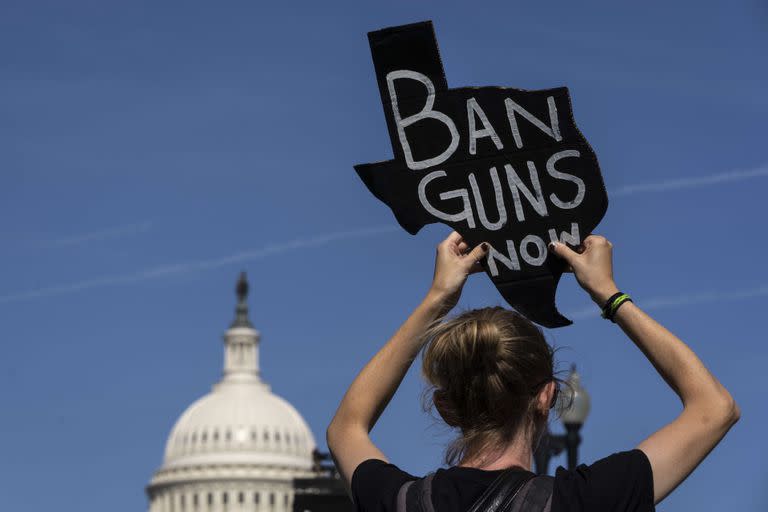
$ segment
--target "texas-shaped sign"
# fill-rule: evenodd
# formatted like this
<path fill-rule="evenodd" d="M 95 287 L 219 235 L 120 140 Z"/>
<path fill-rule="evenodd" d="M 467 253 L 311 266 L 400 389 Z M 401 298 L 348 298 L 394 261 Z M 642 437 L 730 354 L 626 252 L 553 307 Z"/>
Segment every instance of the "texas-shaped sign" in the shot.
<path fill-rule="evenodd" d="M 438 222 L 452 227 L 472 246 L 485 241 L 492 245 L 483 266 L 504 299 L 517 311 L 541 325 L 554 328 L 571 324 L 555 307 L 555 291 L 564 269 L 564 262 L 547 251 L 548 242 L 556 240 L 576 247 L 595 228 L 606 212 L 608 200 L 596 155 L 574 122 L 568 88 L 562 87 L 544 90 L 525 90 L 503 87 L 482 87 L 448 88 L 431 21 L 377 30 L 368 34 L 377 79 L 394 154 L 393 160 L 354 166 L 358 174 L 372 194 L 391 208 L 400 226 L 414 235 L 426 224 Z"/>

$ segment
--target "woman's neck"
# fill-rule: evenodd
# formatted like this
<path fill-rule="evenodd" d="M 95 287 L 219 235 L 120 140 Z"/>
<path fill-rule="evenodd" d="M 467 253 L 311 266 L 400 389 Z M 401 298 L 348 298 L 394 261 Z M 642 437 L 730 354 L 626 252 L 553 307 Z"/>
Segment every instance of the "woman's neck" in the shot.
<path fill-rule="evenodd" d="M 515 439 L 500 452 L 491 453 L 485 452 L 481 452 L 473 456 L 466 458 L 459 463 L 457 467 L 467 467 L 485 470 L 495 470 L 506 469 L 510 467 L 520 467 L 526 470 L 530 471 L 532 467 L 533 452 L 530 441 L 523 436 L 516 436 Z"/>

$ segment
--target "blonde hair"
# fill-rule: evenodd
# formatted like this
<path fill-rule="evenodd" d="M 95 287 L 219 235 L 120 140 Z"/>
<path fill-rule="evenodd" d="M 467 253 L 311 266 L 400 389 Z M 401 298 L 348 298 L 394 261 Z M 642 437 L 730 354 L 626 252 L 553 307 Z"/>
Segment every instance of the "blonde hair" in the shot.
<path fill-rule="evenodd" d="M 489 450 L 493 453 L 503 448 L 523 429 L 531 428 L 532 420 L 537 419 L 536 397 L 543 384 L 557 379 L 554 375 L 554 351 L 547 343 L 540 328 L 517 313 L 500 307 L 491 307 L 467 311 L 453 318 L 430 326 L 425 335 L 426 344 L 423 350 L 422 373 L 428 385 L 424 392 L 422 405 L 427 412 L 434 407 L 446 424 L 459 430 L 461 434 L 448 445 L 444 456 L 446 464 L 453 465 L 468 457 L 474 457 Z"/>

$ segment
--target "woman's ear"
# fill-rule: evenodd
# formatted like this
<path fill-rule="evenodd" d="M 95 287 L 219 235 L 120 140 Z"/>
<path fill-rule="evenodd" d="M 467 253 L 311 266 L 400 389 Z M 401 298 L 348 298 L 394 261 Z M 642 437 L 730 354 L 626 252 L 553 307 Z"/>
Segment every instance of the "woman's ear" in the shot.
<path fill-rule="evenodd" d="M 547 415 L 549 410 L 553 407 L 556 397 L 557 383 L 553 380 L 544 385 L 537 396 L 537 410 L 543 415 Z"/>

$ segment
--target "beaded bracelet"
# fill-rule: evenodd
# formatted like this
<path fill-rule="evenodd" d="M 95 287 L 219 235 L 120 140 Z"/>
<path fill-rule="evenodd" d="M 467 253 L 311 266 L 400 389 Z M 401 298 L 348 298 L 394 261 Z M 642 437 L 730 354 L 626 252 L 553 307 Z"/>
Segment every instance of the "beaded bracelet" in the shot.
<path fill-rule="evenodd" d="M 631 298 L 627 293 L 619 292 L 609 298 L 602 309 L 602 317 L 610 320 L 615 323 L 615 315 L 620 306 L 626 302 L 633 302 Z"/>

